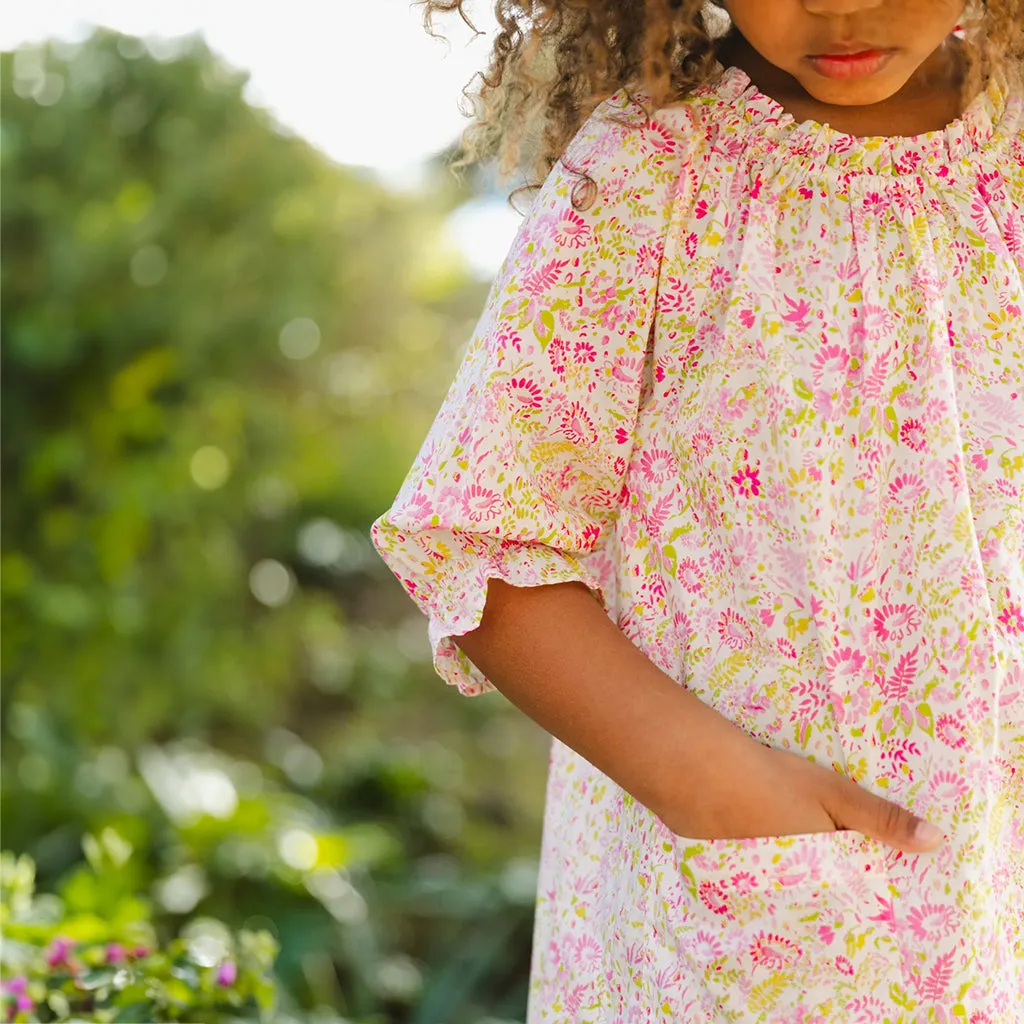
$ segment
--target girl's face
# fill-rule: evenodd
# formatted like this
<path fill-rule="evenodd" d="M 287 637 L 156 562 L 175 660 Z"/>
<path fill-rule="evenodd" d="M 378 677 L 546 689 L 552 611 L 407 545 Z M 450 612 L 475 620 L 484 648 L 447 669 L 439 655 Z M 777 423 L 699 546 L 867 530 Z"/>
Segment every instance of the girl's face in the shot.
<path fill-rule="evenodd" d="M 964 12 L 965 0 L 726 0 L 724 5 L 740 34 L 765 60 L 795 78 L 805 92 L 820 102 L 840 106 L 866 106 L 884 101 L 897 93 L 948 38 Z"/>

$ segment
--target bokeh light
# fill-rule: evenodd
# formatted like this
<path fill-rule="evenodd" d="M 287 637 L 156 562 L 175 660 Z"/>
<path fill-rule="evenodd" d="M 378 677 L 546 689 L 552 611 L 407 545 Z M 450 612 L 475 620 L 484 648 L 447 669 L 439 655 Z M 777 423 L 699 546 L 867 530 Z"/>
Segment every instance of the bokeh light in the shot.
<path fill-rule="evenodd" d="M 305 359 L 314 354 L 320 346 L 321 340 L 320 328 L 314 320 L 308 317 L 299 317 L 289 321 L 281 330 L 279 336 L 279 346 L 283 355 L 290 360 L 300 360 Z"/>
<path fill-rule="evenodd" d="M 190 461 L 190 470 L 192 478 L 197 485 L 204 490 L 215 490 L 223 486 L 230 474 L 230 463 L 228 457 L 222 449 L 213 445 L 205 445 L 196 450 Z"/>

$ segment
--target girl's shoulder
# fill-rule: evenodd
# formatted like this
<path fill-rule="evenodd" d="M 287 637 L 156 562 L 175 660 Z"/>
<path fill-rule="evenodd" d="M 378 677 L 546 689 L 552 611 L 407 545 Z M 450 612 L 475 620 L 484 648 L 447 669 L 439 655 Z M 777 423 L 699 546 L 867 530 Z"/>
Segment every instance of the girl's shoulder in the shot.
<path fill-rule="evenodd" d="M 604 100 L 586 120 L 566 149 L 560 162 L 567 169 L 584 174 L 594 179 L 614 177 L 624 172 L 661 177 L 679 172 L 689 156 L 713 134 L 714 111 L 722 104 L 716 85 L 710 82 L 690 96 L 664 106 L 655 106 L 644 93 L 623 89 Z"/>

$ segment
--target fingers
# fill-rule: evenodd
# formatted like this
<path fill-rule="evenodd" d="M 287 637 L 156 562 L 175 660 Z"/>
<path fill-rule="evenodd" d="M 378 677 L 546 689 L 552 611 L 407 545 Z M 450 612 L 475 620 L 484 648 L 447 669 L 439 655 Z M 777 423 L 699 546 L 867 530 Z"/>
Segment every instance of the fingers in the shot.
<path fill-rule="evenodd" d="M 891 802 L 879 797 L 841 775 L 837 777 L 827 798 L 826 809 L 840 827 L 857 831 L 905 852 L 926 852 L 936 849 L 944 840 L 943 832 L 934 825 Z"/>

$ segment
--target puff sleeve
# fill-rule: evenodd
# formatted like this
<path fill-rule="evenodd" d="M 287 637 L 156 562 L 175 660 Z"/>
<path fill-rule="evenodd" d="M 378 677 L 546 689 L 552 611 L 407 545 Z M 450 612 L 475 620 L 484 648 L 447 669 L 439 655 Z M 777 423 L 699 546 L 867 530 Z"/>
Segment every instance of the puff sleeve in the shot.
<path fill-rule="evenodd" d="M 664 239 L 680 170 L 680 143 L 667 128 L 623 96 L 605 101 L 585 124 L 541 188 L 496 279 L 457 376 L 419 454 L 391 509 L 374 523 L 371 537 L 381 556 L 428 618 L 436 670 L 468 695 L 492 688 L 452 640 L 479 625 L 491 577 L 522 587 L 579 580 L 600 595 L 604 586 L 583 561 L 607 537 L 618 511 L 642 391 Z M 574 209 L 573 192 L 582 182 L 578 170 L 590 177 L 593 202 L 583 210 Z"/>

